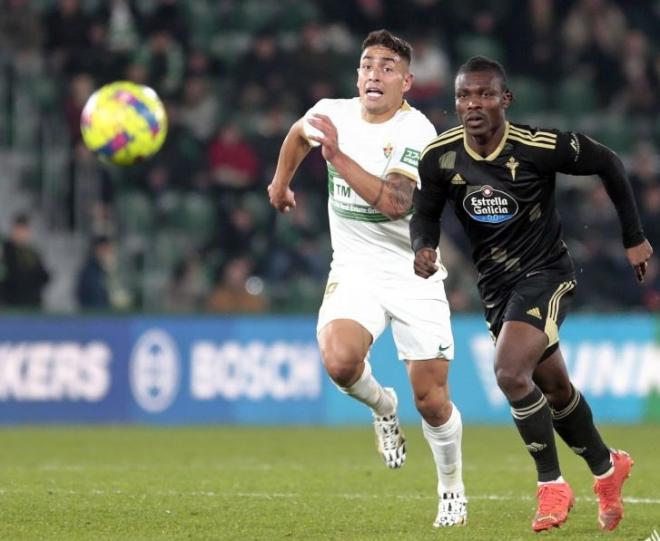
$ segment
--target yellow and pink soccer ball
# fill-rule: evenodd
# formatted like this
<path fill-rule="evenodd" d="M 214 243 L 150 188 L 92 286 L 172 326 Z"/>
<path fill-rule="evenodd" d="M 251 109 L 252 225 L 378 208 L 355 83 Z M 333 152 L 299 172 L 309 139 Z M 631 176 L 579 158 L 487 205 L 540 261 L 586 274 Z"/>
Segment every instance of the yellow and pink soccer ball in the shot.
<path fill-rule="evenodd" d="M 105 85 L 92 94 L 85 104 L 81 116 L 81 131 L 85 145 L 102 160 L 121 165 L 130 165 L 151 157 L 161 148 L 167 134 L 167 118 L 163 104 L 154 90 L 146 86 L 127 81 L 119 81 Z"/>

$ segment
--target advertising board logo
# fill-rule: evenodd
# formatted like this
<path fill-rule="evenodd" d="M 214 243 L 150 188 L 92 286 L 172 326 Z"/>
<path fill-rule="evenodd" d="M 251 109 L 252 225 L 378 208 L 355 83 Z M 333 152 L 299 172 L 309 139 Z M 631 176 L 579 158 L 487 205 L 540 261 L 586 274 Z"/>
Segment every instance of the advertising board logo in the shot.
<path fill-rule="evenodd" d="M 500 190 L 493 189 L 491 186 L 485 185 L 478 191 L 470 193 L 463 199 L 463 207 L 470 217 L 476 221 L 484 223 L 497 224 L 507 221 L 514 217 L 517 213 L 519 208 L 516 200 L 508 194 Z"/>
<path fill-rule="evenodd" d="M 129 382 L 134 397 L 139 406 L 151 413 L 158 413 L 167 409 L 175 399 L 179 389 L 180 381 L 180 360 L 177 347 L 169 334 L 159 329 L 152 329 L 143 334 L 134 346 L 130 359 L 129 372 Z"/>
<path fill-rule="evenodd" d="M 79 401 L 92 402 L 99 402 L 107 398 L 111 385 L 111 372 L 112 350 L 108 344 L 101 341 L 84 342 L 68 341 L 50 341 L 35 339 L 34 341 L 0 342 L 0 401 L 35 402 L 75 402 Z"/>

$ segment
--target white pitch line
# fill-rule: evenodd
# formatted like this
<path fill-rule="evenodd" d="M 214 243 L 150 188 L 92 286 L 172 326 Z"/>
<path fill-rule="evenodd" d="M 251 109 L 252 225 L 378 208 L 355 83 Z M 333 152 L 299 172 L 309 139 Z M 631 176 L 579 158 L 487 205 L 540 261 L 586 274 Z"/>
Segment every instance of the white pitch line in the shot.
<path fill-rule="evenodd" d="M 357 499 L 383 499 L 382 495 L 358 493 L 316 494 L 280 493 L 252 492 L 214 492 L 210 491 L 196 494 L 201 495 L 227 497 L 235 497 L 256 498 L 273 499 L 277 498 L 288 499 L 302 498 L 311 496 L 352 500 Z M 487 495 L 471 495 L 467 495 L 468 500 L 507 501 L 529 501 L 536 500 L 531 496 L 521 496 L 499 495 L 495 494 Z M 660 499 L 648 498 L 624 497 L 624 502 L 632 504 L 653 505 L 660 505 Z M 399 494 L 395 496 L 398 500 L 434 500 L 438 496 L 432 495 Z M 596 498 L 577 496 L 575 500 L 585 502 L 597 502 Z M 181 495 L 187 495 L 184 493 L 177 493 Z M 187 493 L 192 495 L 195 493 Z"/>
<path fill-rule="evenodd" d="M 88 491 L 79 491 L 68 489 L 46 488 L 49 493 L 78 496 L 96 496 L 119 495 L 133 497 L 164 496 L 241 498 L 250 498 L 271 500 L 276 499 L 301 499 L 310 497 L 331 498 L 350 500 L 369 500 L 374 499 L 382 500 L 382 494 L 359 493 L 315 493 L 259 492 L 234 492 L 205 490 L 184 492 L 173 490 L 135 493 L 122 489 L 107 490 L 101 489 L 92 489 Z M 467 494 L 468 500 L 503 501 L 532 501 L 536 499 L 531 496 L 520 496 L 496 494 L 485 494 L 473 495 Z M 660 505 L 660 499 L 656 498 L 631 497 L 624 497 L 625 504 L 646 505 Z M 397 494 L 395 498 L 401 500 L 435 500 L 438 496 L 432 495 L 408 494 Z M 35 493 L 36 491 L 24 489 L 9 489 L 0 487 L 0 497 L 14 493 Z M 596 498 L 592 497 L 577 496 L 576 501 L 596 503 Z"/>

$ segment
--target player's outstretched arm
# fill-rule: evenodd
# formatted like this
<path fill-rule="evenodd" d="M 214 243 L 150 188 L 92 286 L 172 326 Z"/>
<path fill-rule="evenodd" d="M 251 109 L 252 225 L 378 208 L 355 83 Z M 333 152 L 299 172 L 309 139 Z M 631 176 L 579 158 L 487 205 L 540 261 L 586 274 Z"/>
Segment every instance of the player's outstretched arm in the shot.
<path fill-rule="evenodd" d="M 288 212 L 296 206 L 294 193 L 289 187 L 295 173 L 303 160 L 312 148 L 309 143 L 304 134 L 303 123 L 302 117 L 292 125 L 282 144 L 279 155 L 275 173 L 272 181 L 267 188 L 270 204 L 280 212 Z"/>
<path fill-rule="evenodd" d="M 356 162 L 340 150 L 338 140 L 338 133 L 334 124 L 327 115 L 317 114 L 310 117 L 307 121 L 320 132 L 316 135 L 310 135 L 310 139 L 319 142 L 322 146 L 323 157 L 332 164 L 339 174 L 363 200 L 392 220 L 398 219 L 406 215 L 412 204 L 412 196 L 415 185 L 414 180 L 398 173 L 391 173 L 384 179 L 369 173 Z"/>
<path fill-rule="evenodd" d="M 577 134 L 578 142 L 577 146 L 580 150 L 570 172 L 581 174 L 597 174 L 601 179 L 608 195 L 616 209 L 622 229 L 623 242 L 627 257 L 635 272 L 637 280 L 641 283 L 646 272 L 647 263 L 653 252 L 651 245 L 645 237 L 631 186 L 621 159 L 614 151 L 588 137 Z"/>

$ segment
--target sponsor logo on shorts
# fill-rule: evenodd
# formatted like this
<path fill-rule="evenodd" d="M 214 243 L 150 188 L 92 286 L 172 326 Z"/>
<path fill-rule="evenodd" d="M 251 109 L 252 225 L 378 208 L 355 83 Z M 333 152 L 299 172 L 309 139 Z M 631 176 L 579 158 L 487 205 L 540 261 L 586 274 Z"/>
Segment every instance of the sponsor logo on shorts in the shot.
<path fill-rule="evenodd" d="M 332 294 L 335 290 L 338 284 L 337 282 L 331 282 L 327 284 L 324 294 L 324 296 L 328 296 Z"/>
<path fill-rule="evenodd" d="M 529 315 L 538 319 L 542 319 L 542 316 L 539 307 L 535 307 L 530 309 L 525 312 Z"/>
<path fill-rule="evenodd" d="M 480 190 L 466 195 L 463 201 L 463 207 L 472 219 L 479 222 L 493 224 L 498 224 L 509 220 L 515 216 L 519 209 L 517 201 L 510 195 L 500 190 L 493 189 L 490 185 L 485 185 Z"/>

